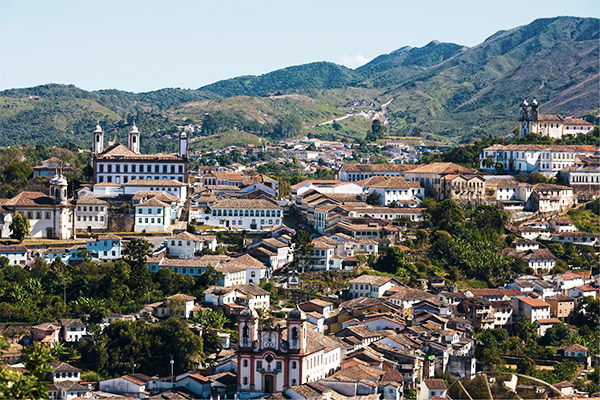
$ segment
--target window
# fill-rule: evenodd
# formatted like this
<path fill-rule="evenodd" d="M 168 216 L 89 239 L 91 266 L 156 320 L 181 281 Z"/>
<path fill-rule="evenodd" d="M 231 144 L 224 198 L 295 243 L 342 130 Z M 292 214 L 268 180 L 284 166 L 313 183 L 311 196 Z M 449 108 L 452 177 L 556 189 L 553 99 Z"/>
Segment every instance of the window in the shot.
<path fill-rule="evenodd" d="M 248 360 L 244 359 L 243 362 L 243 367 L 248 367 Z"/>
<path fill-rule="evenodd" d="M 247 385 L 248 383 L 248 379 L 249 378 L 245 377 L 243 379 L 243 385 Z"/>
<path fill-rule="evenodd" d="M 291 364 L 292 369 L 296 369 L 297 367 L 297 363 L 296 361 L 292 361 Z"/>
<path fill-rule="evenodd" d="M 257 361 L 256 365 L 257 367 L 257 369 L 262 369 L 262 361 Z"/>

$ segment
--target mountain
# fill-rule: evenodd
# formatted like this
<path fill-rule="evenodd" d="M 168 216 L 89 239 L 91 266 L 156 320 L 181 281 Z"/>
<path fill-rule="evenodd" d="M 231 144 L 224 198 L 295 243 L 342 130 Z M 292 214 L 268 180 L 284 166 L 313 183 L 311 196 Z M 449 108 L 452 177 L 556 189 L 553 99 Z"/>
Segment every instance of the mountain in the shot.
<path fill-rule="evenodd" d="M 383 55 L 354 70 L 328 62 L 319 62 L 289 67 L 258 76 L 243 76 L 218 82 L 193 90 L 170 88 L 144 93 L 134 93 L 117 90 L 86 91 L 73 86 L 52 84 L 0 92 L 0 145 L 27 143 L 61 144 L 67 140 L 86 145 L 97 119 L 114 135 L 124 137 L 129 125 L 134 119 L 147 138 L 142 143 L 145 151 L 174 148 L 175 124 L 191 119 L 199 122 L 209 113 L 217 113 L 227 120 L 222 129 L 245 129 L 251 125 L 253 135 L 269 135 L 279 121 L 294 113 L 301 119 L 308 133 L 352 137 L 364 135 L 370 121 L 360 117 L 347 118 L 341 122 L 343 130 L 335 131 L 331 125 L 316 126 L 320 123 L 350 113 L 375 111 L 383 104 L 391 100 L 387 108 L 390 135 L 431 137 L 454 142 L 466 141 L 479 134 L 506 135 L 515 128 L 519 101 L 536 97 L 543 113 L 560 113 L 566 115 L 580 115 L 600 108 L 599 71 L 599 20 L 594 18 L 557 17 L 536 20 L 527 25 L 495 33 L 479 45 L 469 48 L 458 44 L 433 41 L 420 48 L 405 46 Z"/>

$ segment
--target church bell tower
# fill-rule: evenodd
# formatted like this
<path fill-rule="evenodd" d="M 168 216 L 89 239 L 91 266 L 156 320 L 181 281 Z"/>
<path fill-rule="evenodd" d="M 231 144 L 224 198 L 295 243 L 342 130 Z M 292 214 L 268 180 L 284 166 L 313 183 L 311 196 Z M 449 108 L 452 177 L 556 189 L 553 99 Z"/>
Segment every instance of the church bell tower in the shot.
<path fill-rule="evenodd" d="M 94 131 L 93 134 L 92 154 L 97 154 L 102 153 L 103 149 L 103 140 L 104 132 L 103 132 L 101 127 L 98 122 Z"/>
<path fill-rule="evenodd" d="M 137 154 L 140 154 L 140 141 L 139 143 L 140 137 L 140 133 L 134 122 L 134 123 L 130 132 L 129 133 L 129 137 L 128 146 L 130 150 Z"/>

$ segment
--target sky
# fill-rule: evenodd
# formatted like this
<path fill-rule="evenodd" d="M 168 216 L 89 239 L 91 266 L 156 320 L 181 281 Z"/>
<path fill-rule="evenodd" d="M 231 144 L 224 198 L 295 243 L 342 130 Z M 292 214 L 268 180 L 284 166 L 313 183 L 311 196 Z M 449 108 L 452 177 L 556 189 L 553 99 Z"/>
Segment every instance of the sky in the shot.
<path fill-rule="evenodd" d="M 197 88 L 217 81 L 242 75 L 258 75 L 289 66 L 318 61 L 329 61 L 355 68 L 378 56 L 407 45 L 419 48 L 432 40 L 471 46 L 477 45 L 496 32 L 527 24 L 537 18 L 567 15 L 589 17 L 600 17 L 600 3 L 596 0 L 502 0 L 425 0 L 417 1 L 395 0 L 362 1 L 348 0 L 242 0 L 0 0 L 0 89 L 27 87 L 50 83 L 73 84 L 88 91 L 112 88 L 136 92 L 150 91 L 166 87 Z"/>

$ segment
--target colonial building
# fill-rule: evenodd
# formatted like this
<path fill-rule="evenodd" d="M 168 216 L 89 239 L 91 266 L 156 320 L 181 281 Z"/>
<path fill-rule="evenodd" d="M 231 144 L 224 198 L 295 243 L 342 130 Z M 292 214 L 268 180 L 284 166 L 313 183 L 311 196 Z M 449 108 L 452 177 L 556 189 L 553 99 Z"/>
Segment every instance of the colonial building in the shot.
<path fill-rule="evenodd" d="M 520 138 L 530 133 L 532 133 L 552 138 L 559 139 L 566 135 L 576 136 L 580 134 L 587 134 L 594 126 L 594 125 L 582 119 L 573 117 L 567 117 L 559 115 L 539 114 L 539 104 L 534 98 L 530 105 L 525 99 L 520 105 L 519 130 Z"/>
<path fill-rule="evenodd" d="M 458 190 L 452 188 L 453 180 L 442 180 L 442 178 L 448 175 L 455 179 L 458 176 L 462 176 L 467 178 L 461 178 L 461 182 L 466 181 L 471 184 L 460 188 L 459 193 L 461 197 L 472 198 L 476 198 L 480 196 L 480 192 L 485 191 L 485 183 L 475 178 L 475 171 L 465 167 L 452 163 L 446 163 L 437 162 L 419 166 L 404 172 L 404 176 L 408 181 L 419 182 L 425 190 L 425 194 L 431 195 L 438 200 L 443 200 L 448 190 Z"/>
<path fill-rule="evenodd" d="M 26 217 L 29 221 L 31 229 L 29 237 L 36 238 L 72 239 L 74 231 L 73 208 L 67 197 L 67 181 L 60 172 L 50 180 L 50 196 L 46 195 L 40 192 L 22 192 L 10 199 L 0 199 L 0 237 L 7 238 L 11 235 L 10 226 L 14 217 L 18 213 Z"/>
<path fill-rule="evenodd" d="M 366 164 L 348 163 L 341 166 L 337 173 L 338 179 L 345 182 L 358 181 L 366 179 L 375 176 L 386 176 L 390 177 L 395 176 L 402 176 L 404 171 L 405 171 L 414 167 L 412 165 L 398 164 Z"/>
<path fill-rule="evenodd" d="M 268 227 L 275 227 L 281 225 L 283 220 L 283 212 L 280 206 L 269 201 L 262 199 L 251 200 L 247 199 L 225 199 L 209 207 L 210 213 L 206 215 L 204 222 L 209 225 L 251 230 L 261 230 Z M 199 221 L 203 220 L 202 216 L 195 218 Z"/>
<path fill-rule="evenodd" d="M 480 169 L 484 171 L 501 171 L 531 173 L 535 172 L 555 174 L 564 169 L 573 166 L 577 163 L 580 156 L 591 156 L 600 153 L 600 150 L 594 146 L 588 145 L 539 145 L 517 144 L 502 145 L 496 144 L 495 145 L 485 148 L 479 156 L 480 162 Z"/>
<path fill-rule="evenodd" d="M 89 230 L 93 231 L 106 230 L 108 225 L 108 203 L 95 197 L 90 195 L 77 200 L 75 211 L 75 231 Z"/>
<path fill-rule="evenodd" d="M 147 232 L 166 231 L 167 227 L 173 223 L 176 216 L 176 209 L 171 205 L 161 201 L 155 198 L 151 198 L 145 202 L 135 206 L 135 212 L 134 231 L 139 232 Z"/>
<path fill-rule="evenodd" d="M 238 387 L 240 392 L 249 392 L 261 394 L 282 392 L 290 387 L 320 380 L 334 373 L 340 367 L 340 362 L 344 356 L 344 351 L 340 343 L 309 328 L 309 324 L 305 313 L 297 308 L 293 310 L 288 314 L 285 327 L 281 328 L 272 327 L 259 329 L 258 313 L 247 307 L 238 317 L 238 335 L 239 339 L 238 358 Z"/>
<path fill-rule="evenodd" d="M 420 204 L 425 195 L 424 190 L 421 186 L 420 182 L 408 181 L 401 176 L 386 177 L 376 176 L 357 182 L 358 185 L 363 186 L 364 191 L 370 194 L 375 193 L 380 196 L 379 204 L 387 206 L 394 203 L 401 207 L 415 207 Z"/>
<path fill-rule="evenodd" d="M 112 143 L 104 150 L 104 133 L 98 124 L 93 134 L 92 154 L 93 160 L 94 180 L 95 184 L 107 182 L 119 185 L 138 179 L 149 179 L 175 180 L 187 184 L 188 168 L 188 159 L 187 154 L 188 138 L 185 132 L 180 132 L 179 143 L 179 150 L 177 154 L 158 154 L 148 155 L 140 153 L 140 133 L 134 124 L 129 134 L 128 147 L 119 142 Z"/>

